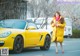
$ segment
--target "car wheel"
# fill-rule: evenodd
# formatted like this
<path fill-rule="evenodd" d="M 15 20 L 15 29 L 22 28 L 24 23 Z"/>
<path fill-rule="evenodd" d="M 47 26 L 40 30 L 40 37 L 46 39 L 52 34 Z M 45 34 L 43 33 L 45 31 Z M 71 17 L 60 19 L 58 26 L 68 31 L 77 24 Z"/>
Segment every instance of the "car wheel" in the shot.
<path fill-rule="evenodd" d="M 23 39 L 21 36 L 17 36 L 14 41 L 13 51 L 16 53 L 20 53 L 23 49 L 24 44 Z"/>
<path fill-rule="evenodd" d="M 48 34 L 45 39 L 45 42 L 43 47 L 40 47 L 41 50 L 49 50 L 51 42 L 51 38 Z"/>

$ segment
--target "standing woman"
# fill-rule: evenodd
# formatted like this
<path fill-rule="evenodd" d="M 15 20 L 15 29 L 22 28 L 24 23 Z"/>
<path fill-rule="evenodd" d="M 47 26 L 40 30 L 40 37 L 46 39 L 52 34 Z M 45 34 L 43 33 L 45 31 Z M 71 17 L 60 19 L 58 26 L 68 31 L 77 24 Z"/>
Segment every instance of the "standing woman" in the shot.
<path fill-rule="evenodd" d="M 60 12 L 57 11 L 55 14 L 55 16 L 54 16 L 52 21 L 51 24 L 52 28 L 53 28 L 52 41 L 55 42 L 56 48 L 56 52 L 58 55 L 58 43 L 60 43 L 61 49 L 63 54 L 64 52 L 63 45 L 62 45 L 64 38 L 63 39 L 64 34 L 64 30 L 65 24 L 64 18 L 61 16 Z"/>

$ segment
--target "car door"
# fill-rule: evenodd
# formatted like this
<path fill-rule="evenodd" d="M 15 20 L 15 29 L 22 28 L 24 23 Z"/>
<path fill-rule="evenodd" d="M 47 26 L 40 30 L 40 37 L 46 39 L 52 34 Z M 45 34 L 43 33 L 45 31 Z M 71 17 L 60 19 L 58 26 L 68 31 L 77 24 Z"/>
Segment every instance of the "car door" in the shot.
<path fill-rule="evenodd" d="M 38 44 L 38 42 L 39 44 L 40 34 L 37 30 L 37 26 L 33 23 L 28 23 L 28 26 L 26 32 L 27 42 L 29 43 L 26 43 L 30 46 L 34 46 Z"/>

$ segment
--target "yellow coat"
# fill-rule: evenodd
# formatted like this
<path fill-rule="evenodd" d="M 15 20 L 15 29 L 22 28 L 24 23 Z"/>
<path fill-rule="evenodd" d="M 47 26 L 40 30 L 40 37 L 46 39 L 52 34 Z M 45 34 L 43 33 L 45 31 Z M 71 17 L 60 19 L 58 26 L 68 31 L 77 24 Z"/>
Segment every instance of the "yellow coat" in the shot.
<path fill-rule="evenodd" d="M 58 27 L 54 26 L 55 21 L 56 23 L 55 16 L 53 19 L 53 23 L 51 25 L 53 29 L 52 40 L 52 42 L 55 42 L 55 40 L 58 42 L 63 42 L 64 38 L 63 39 L 64 35 L 64 33 L 65 21 L 62 25 L 59 20 L 57 23 L 60 25 Z"/>

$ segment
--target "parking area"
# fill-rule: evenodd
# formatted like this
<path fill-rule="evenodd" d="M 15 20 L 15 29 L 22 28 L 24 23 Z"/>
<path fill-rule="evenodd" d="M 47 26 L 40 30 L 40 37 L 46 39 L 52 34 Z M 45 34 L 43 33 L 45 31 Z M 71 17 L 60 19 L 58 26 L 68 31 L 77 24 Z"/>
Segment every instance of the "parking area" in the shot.
<path fill-rule="evenodd" d="M 50 50 L 46 51 L 42 51 L 38 48 L 32 48 L 24 50 L 22 53 L 18 54 L 16 54 L 10 53 L 10 56 L 79 56 L 80 54 L 80 39 L 73 39 L 67 38 L 69 39 L 65 39 L 64 44 L 63 42 L 65 52 L 63 53 L 65 54 L 62 54 L 60 49 L 60 45 L 58 45 L 59 51 L 59 53 L 57 55 L 55 52 L 55 46 L 53 42 L 51 45 Z"/>

